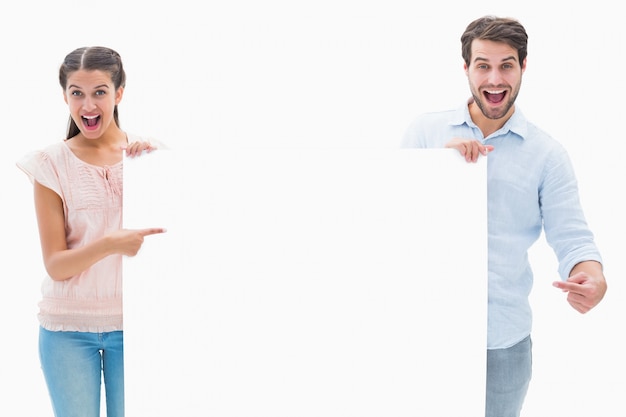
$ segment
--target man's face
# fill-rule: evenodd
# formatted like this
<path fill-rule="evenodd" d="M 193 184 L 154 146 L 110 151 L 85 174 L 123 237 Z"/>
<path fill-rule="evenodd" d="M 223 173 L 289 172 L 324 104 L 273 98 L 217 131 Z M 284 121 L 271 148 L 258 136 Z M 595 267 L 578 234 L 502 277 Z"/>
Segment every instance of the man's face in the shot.
<path fill-rule="evenodd" d="M 484 116 L 490 119 L 499 119 L 507 116 L 517 97 L 521 84 L 522 75 L 525 70 L 526 60 L 520 64 L 518 60 L 518 51 L 505 43 L 475 39 L 472 43 L 472 47 L 470 65 L 465 64 L 464 68 L 468 77 L 470 88 L 475 102 L 482 112 Z"/>

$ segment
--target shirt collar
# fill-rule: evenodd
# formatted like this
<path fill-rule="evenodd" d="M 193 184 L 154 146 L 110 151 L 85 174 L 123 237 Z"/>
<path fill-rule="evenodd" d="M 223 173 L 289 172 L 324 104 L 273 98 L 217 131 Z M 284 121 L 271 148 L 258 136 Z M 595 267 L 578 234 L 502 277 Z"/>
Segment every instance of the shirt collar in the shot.
<path fill-rule="evenodd" d="M 526 137 L 528 129 L 527 121 L 518 105 L 516 104 L 514 113 L 507 121 L 502 128 L 490 135 L 491 138 L 508 134 L 509 132 L 523 139 Z M 470 98 L 465 104 L 459 107 L 449 123 L 454 126 L 459 126 L 465 124 L 473 128 L 478 128 L 471 118 L 468 105 L 473 102 L 473 98 Z"/>

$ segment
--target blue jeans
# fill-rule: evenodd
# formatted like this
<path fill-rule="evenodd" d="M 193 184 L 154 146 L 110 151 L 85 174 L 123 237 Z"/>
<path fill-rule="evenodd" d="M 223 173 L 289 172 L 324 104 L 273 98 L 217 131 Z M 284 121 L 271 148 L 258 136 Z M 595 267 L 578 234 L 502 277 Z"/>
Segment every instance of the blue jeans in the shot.
<path fill-rule="evenodd" d="M 495 349 L 487 351 L 487 376 L 486 399 L 486 417 L 519 417 L 528 389 L 532 372 L 532 341 L 530 335 L 515 345 L 506 349 Z"/>
<path fill-rule="evenodd" d="M 49 331 L 40 327 L 39 338 L 39 353 L 42 368 L 56 417 L 98 417 L 100 413 L 101 380 L 103 376 L 105 386 L 107 417 L 124 417 L 123 331 L 101 333 Z"/>

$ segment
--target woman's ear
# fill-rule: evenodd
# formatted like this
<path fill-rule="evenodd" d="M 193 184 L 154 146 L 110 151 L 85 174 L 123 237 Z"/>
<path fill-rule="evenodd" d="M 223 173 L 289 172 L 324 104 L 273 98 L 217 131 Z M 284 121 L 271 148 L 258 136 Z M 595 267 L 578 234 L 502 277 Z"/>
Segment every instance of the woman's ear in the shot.
<path fill-rule="evenodd" d="M 115 103 L 116 105 L 119 104 L 122 99 L 124 90 L 124 87 L 119 87 L 116 91 Z"/>

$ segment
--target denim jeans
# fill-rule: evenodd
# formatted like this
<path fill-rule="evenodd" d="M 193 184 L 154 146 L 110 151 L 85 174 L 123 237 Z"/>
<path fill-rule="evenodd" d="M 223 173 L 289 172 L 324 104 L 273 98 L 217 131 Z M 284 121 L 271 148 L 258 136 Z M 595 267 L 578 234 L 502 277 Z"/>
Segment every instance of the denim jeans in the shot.
<path fill-rule="evenodd" d="M 98 417 L 100 413 L 101 382 L 104 377 L 107 417 L 124 417 L 123 331 L 101 333 L 49 331 L 40 327 L 39 338 L 39 353 L 42 368 L 56 417 Z"/>
<path fill-rule="evenodd" d="M 530 335 L 510 348 L 487 350 L 487 376 L 486 399 L 486 417 L 519 417 L 528 389 L 532 373 L 532 341 Z"/>

